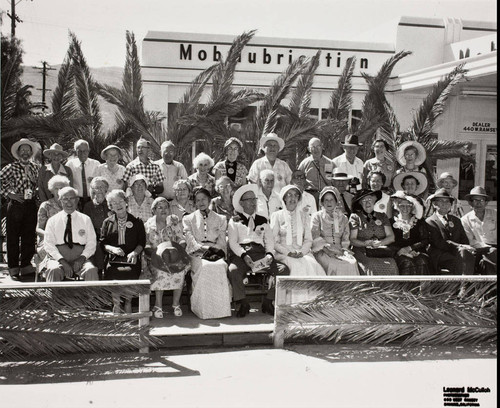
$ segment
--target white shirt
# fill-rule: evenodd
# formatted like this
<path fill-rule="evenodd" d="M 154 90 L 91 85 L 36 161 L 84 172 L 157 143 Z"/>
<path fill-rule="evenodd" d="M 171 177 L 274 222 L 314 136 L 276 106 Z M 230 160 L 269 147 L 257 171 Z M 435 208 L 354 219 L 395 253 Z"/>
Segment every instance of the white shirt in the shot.
<path fill-rule="evenodd" d="M 269 220 L 272 213 L 281 209 L 282 208 L 282 204 L 278 194 L 277 194 L 274 189 L 268 199 L 259 186 L 257 197 L 257 208 L 256 213 L 268 219 Z"/>
<path fill-rule="evenodd" d="M 485 211 L 485 215 L 482 221 L 478 218 L 473 210 L 466 214 L 461 219 L 461 221 L 471 245 L 475 248 L 479 248 L 487 246 L 489 244 L 497 244 L 497 211 L 488 207 Z"/>
<path fill-rule="evenodd" d="M 364 165 L 363 161 L 359 158 L 355 157 L 353 164 L 348 161 L 345 153 L 331 160 L 336 166 L 336 171 L 342 172 L 354 177 L 357 177 L 360 182 L 363 178 L 363 173 Z"/>
<path fill-rule="evenodd" d="M 85 246 L 82 254 L 88 259 L 95 253 L 97 244 L 95 231 L 91 219 L 86 215 L 75 210 L 71 215 L 71 223 L 73 243 Z M 47 253 L 52 259 L 57 260 L 63 258 L 56 246 L 64 244 L 64 235 L 66 227 L 68 213 L 61 211 L 48 219 L 45 230 L 44 244 L 44 248 Z"/>
<path fill-rule="evenodd" d="M 163 182 L 164 191 L 159 195 L 169 199 L 175 198 L 173 187 L 175 181 L 188 178 L 188 175 L 184 165 L 180 162 L 174 161 L 170 164 L 166 164 L 162 158 L 158 160 L 153 162 L 159 166 L 165 178 Z"/>
<path fill-rule="evenodd" d="M 292 172 L 288 164 L 284 161 L 278 158 L 277 158 L 273 166 L 266 157 L 267 156 L 262 157 L 262 158 L 255 160 L 251 167 L 249 171 L 248 178 L 252 183 L 257 183 L 261 171 L 265 169 L 273 170 L 275 177 L 274 191 L 279 195 L 282 188 L 290 183 L 292 175 Z"/>
<path fill-rule="evenodd" d="M 66 164 L 72 171 L 73 175 L 73 182 L 74 186 L 78 191 L 79 197 L 83 197 L 82 172 L 82 163 L 79 158 L 75 158 L 67 161 Z M 101 164 L 99 161 L 89 158 L 85 162 L 85 173 L 87 180 L 87 193 L 90 198 L 90 183 L 92 179 L 95 175 L 96 168 Z"/>
<path fill-rule="evenodd" d="M 316 201 L 313 195 L 307 192 L 308 191 L 303 191 L 302 194 L 302 198 L 298 206 L 299 210 L 303 212 L 308 215 L 308 220 L 310 221 L 313 213 L 317 212 L 317 208 Z M 306 210 L 304 210 L 308 207 L 310 207 Z"/>
<path fill-rule="evenodd" d="M 274 238 L 269 223 L 258 225 L 253 232 L 245 225 L 241 222 L 236 222 L 231 218 L 228 224 L 228 240 L 229 246 L 235 255 L 239 257 L 245 252 L 240 244 L 247 244 L 253 242 L 262 245 L 265 249 L 266 253 L 268 252 L 274 254 Z M 243 214 L 247 218 L 251 217 L 247 214 Z M 252 217 L 255 217 L 255 213 Z"/>

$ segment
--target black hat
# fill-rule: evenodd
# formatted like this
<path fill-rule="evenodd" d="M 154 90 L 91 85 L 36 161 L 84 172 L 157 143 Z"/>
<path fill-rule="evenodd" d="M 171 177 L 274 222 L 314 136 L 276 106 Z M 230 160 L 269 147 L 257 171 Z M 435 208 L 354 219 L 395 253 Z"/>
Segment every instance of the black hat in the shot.
<path fill-rule="evenodd" d="M 358 136 L 353 134 L 349 134 L 347 135 L 346 135 L 344 143 L 341 143 L 342 146 L 362 146 L 362 143 L 359 143 L 358 140 Z"/>
<path fill-rule="evenodd" d="M 381 190 L 375 191 L 368 189 L 362 189 L 353 197 L 352 202 L 352 207 L 354 211 L 360 209 L 360 205 L 359 204 L 361 199 L 367 196 L 371 195 L 375 195 L 376 197 L 376 201 L 378 201 L 382 198 L 382 194 L 383 194 Z"/>

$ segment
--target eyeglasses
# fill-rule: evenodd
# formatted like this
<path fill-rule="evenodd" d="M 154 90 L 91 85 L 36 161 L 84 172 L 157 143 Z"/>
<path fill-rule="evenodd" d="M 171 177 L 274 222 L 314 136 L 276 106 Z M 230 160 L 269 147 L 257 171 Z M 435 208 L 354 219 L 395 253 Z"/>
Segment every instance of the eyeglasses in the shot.
<path fill-rule="evenodd" d="M 303 175 L 297 175 L 299 176 L 295 175 L 297 176 L 293 176 L 293 179 L 300 179 L 298 180 L 302 179 L 306 179 L 307 178 Z"/>
<path fill-rule="evenodd" d="M 374 198 L 370 196 L 371 197 L 366 197 L 361 199 L 360 202 L 362 203 L 369 202 L 373 202 L 374 200 Z"/>
<path fill-rule="evenodd" d="M 64 197 L 59 200 L 63 203 L 68 203 L 72 201 L 75 201 L 79 199 L 79 197 Z"/>
<path fill-rule="evenodd" d="M 242 199 L 239 201 L 254 201 L 254 202 L 258 200 L 256 197 L 251 198 Z"/>
<path fill-rule="evenodd" d="M 225 150 L 229 151 L 238 152 L 239 150 L 239 148 L 237 147 L 229 147 Z"/>
<path fill-rule="evenodd" d="M 473 198 L 472 201 L 475 202 L 483 203 L 487 201 L 483 198 Z"/>

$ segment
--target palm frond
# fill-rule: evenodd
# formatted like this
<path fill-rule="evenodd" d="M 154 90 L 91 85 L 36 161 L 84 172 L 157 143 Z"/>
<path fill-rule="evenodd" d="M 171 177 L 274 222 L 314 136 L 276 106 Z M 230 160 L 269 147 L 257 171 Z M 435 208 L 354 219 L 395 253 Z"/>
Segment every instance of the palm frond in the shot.
<path fill-rule="evenodd" d="M 432 133 L 436 118 L 444 111 L 446 102 L 450 93 L 454 86 L 464 78 L 467 71 L 464 67 L 464 64 L 460 64 L 442 79 L 435 84 L 430 92 L 421 104 L 414 116 L 410 127 L 410 131 L 420 143 L 430 138 Z"/>
<path fill-rule="evenodd" d="M 76 104 L 76 100 L 73 67 L 71 57 L 68 53 L 65 58 L 59 70 L 57 84 L 53 91 L 51 101 L 52 113 L 60 115 L 69 118 L 78 114 L 78 109 Z"/>
<path fill-rule="evenodd" d="M 444 160 L 454 158 L 459 158 L 470 159 L 472 156 L 469 149 L 472 143 L 468 141 L 446 140 L 439 139 L 433 139 L 424 142 L 423 145 L 425 148 L 427 153 L 427 157 L 433 160 Z"/>
<path fill-rule="evenodd" d="M 298 79 L 295 87 L 291 93 L 290 102 L 288 108 L 292 114 L 296 115 L 299 118 L 304 119 L 308 117 L 309 115 L 311 101 L 312 87 L 315 73 L 319 65 L 319 59 L 322 51 L 318 51 L 308 62 L 303 69 Z"/>
<path fill-rule="evenodd" d="M 141 106 L 143 109 L 142 98 L 142 78 L 141 69 L 134 32 L 126 31 L 126 59 L 122 82 L 122 86 L 125 92 L 133 97 Z"/>
<path fill-rule="evenodd" d="M 348 122 L 352 104 L 352 77 L 355 66 L 356 58 L 353 56 L 348 58 L 345 65 L 342 73 L 339 79 L 337 88 L 332 91 L 328 112 L 328 118 L 338 121 L 343 121 Z"/>

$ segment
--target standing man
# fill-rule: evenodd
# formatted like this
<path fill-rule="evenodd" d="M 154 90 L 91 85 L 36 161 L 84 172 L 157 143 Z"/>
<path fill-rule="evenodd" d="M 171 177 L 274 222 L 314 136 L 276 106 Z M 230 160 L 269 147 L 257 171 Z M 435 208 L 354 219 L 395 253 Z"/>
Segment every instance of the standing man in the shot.
<path fill-rule="evenodd" d="M 14 279 L 18 279 L 20 274 L 28 274 L 35 271 L 30 261 L 35 253 L 36 243 L 37 206 L 35 199 L 35 194 L 39 173 L 39 167 L 30 160 L 39 150 L 38 144 L 26 138 L 22 138 L 12 145 L 11 152 L 16 161 L 5 166 L 0 173 L 0 192 L 3 199 L 7 201 L 6 221 L 7 251 L 9 274 Z"/>
<path fill-rule="evenodd" d="M 481 274 L 495 275 L 497 262 L 497 211 L 492 208 L 486 208 L 488 203 L 491 199 L 484 188 L 480 186 L 476 186 L 465 196 L 473 210 L 461 217 L 461 220 L 471 246 L 477 251 L 476 262 L 476 271 Z"/>
<path fill-rule="evenodd" d="M 306 182 L 305 191 L 311 194 L 315 197 L 317 206 L 318 206 L 319 192 L 326 186 L 330 186 L 333 169 L 336 167 L 334 163 L 323 154 L 323 144 L 319 138 L 313 138 L 309 140 L 308 149 L 310 156 L 306 157 L 299 165 L 298 170 L 301 170 L 305 175 Z"/>
<path fill-rule="evenodd" d="M 136 174 L 140 174 L 144 175 L 147 181 L 148 188 L 153 195 L 155 196 L 163 192 L 163 183 L 165 178 L 159 165 L 156 163 L 150 160 L 149 156 L 150 150 L 150 145 L 149 141 L 141 137 L 137 142 L 136 147 L 137 153 L 137 157 L 126 166 L 125 172 L 123 178 L 124 182 L 128 183 L 129 179 Z"/>
<path fill-rule="evenodd" d="M 233 299 L 237 306 L 237 317 L 244 317 L 250 312 L 250 306 L 245 293 L 244 279 L 249 271 L 263 271 L 271 276 L 282 275 L 289 275 L 289 270 L 286 265 L 276 262 L 274 258 L 274 237 L 267 219 L 256 214 L 257 204 L 257 186 L 253 184 L 247 184 L 240 187 L 233 196 L 233 205 L 237 215 L 230 220 L 228 226 L 228 241 L 230 249 L 230 257 L 228 271 L 228 276 L 233 289 Z M 262 304 L 262 312 L 274 315 L 275 284 L 273 279 L 273 283 L 268 290 L 267 295 Z"/>
<path fill-rule="evenodd" d="M 78 196 L 80 197 L 79 204 L 79 210 L 82 211 L 85 204 L 91 200 L 90 195 L 90 184 L 100 162 L 94 159 L 89 158 L 89 151 L 90 153 L 89 143 L 85 140 L 81 139 L 74 142 L 74 147 L 77 157 L 67 161 L 66 165 L 71 169 L 73 176 L 73 182 L 74 186 L 78 192 Z"/>
<path fill-rule="evenodd" d="M 286 162 L 277 157 L 278 153 L 283 150 L 285 144 L 284 140 L 274 133 L 270 133 L 260 138 L 260 149 L 264 151 L 265 156 L 254 161 L 249 171 L 248 178 L 250 182 L 257 183 L 259 178 L 260 172 L 265 169 L 273 170 L 275 177 L 275 183 L 274 190 L 279 196 L 280 189 L 291 182 L 292 171 Z"/>
<path fill-rule="evenodd" d="M 345 141 L 341 145 L 345 153 L 331 160 L 335 165 L 338 171 L 345 173 L 357 179 L 356 184 L 358 184 L 358 190 L 361 189 L 361 182 L 363 175 L 364 164 L 362 160 L 356 156 L 359 148 L 363 144 L 358 142 L 358 137 L 355 135 L 349 134 L 345 137 Z"/>
<path fill-rule="evenodd" d="M 173 184 L 178 180 L 189 178 L 187 172 L 183 164 L 177 161 L 173 160 L 176 153 L 176 146 L 170 141 L 164 141 L 161 146 L 161 151 L 162 159 L 153 162 L 159 166 L 164 177 L 163 184 L 163 191 L 160 195 L 170 201 L 175 198 L 173 187 Z"/>
<path fill-rule="evenodd" d="M 61 281 L 65 278 L 71 278 L 78 276 L 85 281 L 98 280 L 98 269 L 90 260 L 96 250 L 97 243 L 95 230 L 90 217 L 77 211 L 79 197 L 75 188 L 65 187 L 59 191 L 59 197 L 63 210 L 49 218 L 46 226 L 44 240 L 44 248 L 49 258 L 42 272 L 47 282 Z"/>

